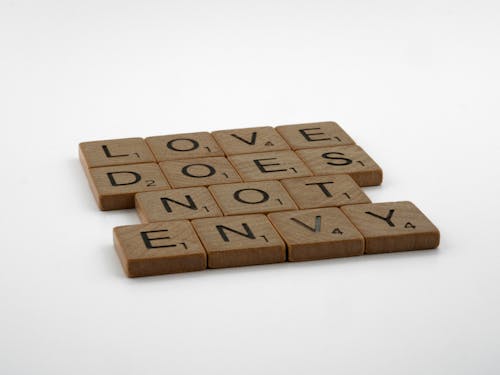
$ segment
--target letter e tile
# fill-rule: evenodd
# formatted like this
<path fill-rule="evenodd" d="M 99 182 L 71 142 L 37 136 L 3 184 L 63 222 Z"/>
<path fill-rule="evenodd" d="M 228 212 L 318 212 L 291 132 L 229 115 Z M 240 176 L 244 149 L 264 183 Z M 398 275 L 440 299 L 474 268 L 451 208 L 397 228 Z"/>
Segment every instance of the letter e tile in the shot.
<path fill-rule="evenodd" d="M 244 181 L 254 181 L 275 180 L 279 179 L 300 177 L 313 175 L 305 165 L 303 161 L 292 151 L 276 151 L 271 152 L 248 154 L 229 156 L 229 159 L 236 169 Z"/>
<path fill-rule="evenodd" d="M 116 227 L 113 231 L 115 247 L 125 272 L 130 277 L 147 276 L 182 272 L 196 271 L 206 269 L 206 253 L 188 220 L 134 225 Z"/>
<path fill-rule="evenodd" d="M 310 148 L 314 148 L 354 144 L 354 142 L 348 134 L 335 122 L 319 122 L 317 123 L 310 123 L 278 126 L 276 129 L 294 150 Z"/>

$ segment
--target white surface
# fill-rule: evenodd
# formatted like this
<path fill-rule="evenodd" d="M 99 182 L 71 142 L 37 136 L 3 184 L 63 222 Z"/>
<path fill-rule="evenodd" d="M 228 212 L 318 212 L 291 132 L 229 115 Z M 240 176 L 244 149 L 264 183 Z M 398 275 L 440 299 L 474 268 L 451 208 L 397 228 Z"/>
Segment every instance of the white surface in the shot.
<path fill-rule="evenodd" d="M 500 8 L 498 1 L 136 1 L 0 1 L 0 104 L 2 193 L 0 299 L 0 374 L 7 374 L 342 374 L 499 374 L 500 326 L 499 166 Z M 365 190 L 374 201 L 412 200 L 441 228 L 442 240 L 440 250 L 232 269 L 130 280 L 125 277 L 112 247 L 112 227 L 139 222 L 134 211 L 98 212 L 76 156 L 79 141 L 335 119 L 384 167 L 384 186 Z"/>

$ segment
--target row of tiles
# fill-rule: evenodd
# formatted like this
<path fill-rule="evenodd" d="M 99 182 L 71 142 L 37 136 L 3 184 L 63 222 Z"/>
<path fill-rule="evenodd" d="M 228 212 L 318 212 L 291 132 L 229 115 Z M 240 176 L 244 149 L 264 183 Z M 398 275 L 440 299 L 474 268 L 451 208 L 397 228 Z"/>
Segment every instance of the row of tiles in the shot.
<path fill-rule="evenodd" d="M 349 175 L 329 175 L 287 179 L 279 181 L 246 182 L 240 183 L 212 185 L 208 187 L 197 187 L 152 191 L 135 194 L 135 207 L 142 222 L 147 223 L 185 219 L 189 220 L 203 218 L 245 214 L 268 213 L 292 210 L 328 207 L 335 207 L 372 202 Z"/>
<path fill-rule="evenodd" d="M 113 230 L 115 247 L 125 272 L 130 277 L 135 277 L 202 270 L 208 268 L 220 268 L 284 262 L 313 260 L 389 252 L 432 249 L 439 245 L 440 233 L 428 218 L 411 202 L 389 202 L 385 203 L 373 203 L 294 211 L 274 212 L 267 215 L 260 214 L 242 215 L 162 222 L 117 227 Z"/>
<path fill-rule="evenodd" d="M 132 138 L 85 142 L 79 144 L 80 157 L 85 167 L 89 168 L 118 165 L 154 162 L 171 160 L 227 156 L 242 154 L 315 148 L 355 144 L 352 138 L 335 122 L 314 123 L 279 126 L 275 128 L 269 126 L 217 131 L 211 133 L 205 132 L 187 133 L 143 138 Z"/>
<path fill-rule="evenodd" d="M 104 210 L 129 208 L 133 206 L 133 195 L 140 192 L 172 188 L 180 188 L 242 182 L 252 182 L 337 174 L 349 174 L 359 186 L 370 186 L 382 184 L 382 170 L 368 154 L 357 145 L 349 145 L 291 151 L 274 151 L 262 153 L 237 155 L 226 157 L 173 160 L 157 163 L 145 163 L 85 169 L 93 192 L 100 208 Z"/>

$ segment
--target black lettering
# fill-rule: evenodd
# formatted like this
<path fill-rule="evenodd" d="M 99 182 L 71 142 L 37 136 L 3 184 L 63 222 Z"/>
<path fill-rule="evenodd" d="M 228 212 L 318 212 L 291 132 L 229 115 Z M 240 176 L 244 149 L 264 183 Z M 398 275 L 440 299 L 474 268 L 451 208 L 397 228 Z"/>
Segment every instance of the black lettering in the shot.
<path fill-rule="evenodd" d="M 176 200 L 166 197 L 164 197 L 160 198 L 163 205 L 167 212 L 171 213 L 173 211 L 169 203 L 170 202 L 174 203 L 192 210 L 197 210 L 197 207 L 194 201 L 190 195 L 185 195 L 185 196 L 187 203 L 180 202 Z"/>
<path fill-rule="evenodd" d="M 255 235 L 254 234 L 251 230 L 247 223 L 242 223 L 242 227 L 244 228 L 245 232 L 240 232 L 236 230 L 223 225 L 217 225 L 216 227 L 220 235 L 225 242 L 229 242 L 230 241 L 225 231 L 226 230 L 247 238 L 252 239 L 256 239 Z"/>
<path fill-rule="evenodd" d="M 414 229 L 417 227 L 410 222 L 407 222 L 404 227 L 406 228 L 410 228 Z"/>
<path fill-rule="evenodd" d="M 187 151 L 192 151 L 198 148 L 199 144 L 196 140 L 187 138 L 177 138 L 171 140 L 167 142 L 166 147 L 174 151 L 186 152 Z M 180 148 L 175 146 L 174 143 L 179 141 L 186 141 L 190 143 L 190 144 L 191 145 L 186 148 Z"/>
<path fill-rule="evenodd" d="M 338 234 L 342 235 L 343 233 L 339 228 L 335 228 L 332 232 L 332 234 Z"/>
<path fill-rule="evenodd" d="M 320 186 L 319 187 L 324 194 L 328 197 L 332 197 L 332 196 L 331 192 L 323 185 L 329 184 L 333 184 L 335 182 L 329 181 L 327 182 L 308 183 L 304 184 L 307 186 L 314 185 Z"/>
<path fill-rule="evenodd" d="M 394 227 L 395 227 L 395 225 L 391 220 L 392 217 L 395 211 L 394 209 L 390 209 L 388 215 L 385 217 L 383 217 L 371 212 L 365 212 L 365 213 L 377 218 L 378 218 L 386 222 L 389 226 Z"/>
<path fill-rule="evenodd" d="M 234 192 L 233 197 L 236 200 L 242 203 L 251 204 L 259 204 L 265 202 L 269 200 L 269 194 L 266 192 L 260 189 L 250 188 L 244 188 L 246 189 L 241 189 Z M 258 192 L 261 196 L 260 200 L 252 201 L 246 200 L 241 197 L 242 192 L 246 192 L 247 191 L 253 191 Z"/>
<path fill-rule="evenodd" d="M 271 160 L 275 160 L 278 158 L 266 158 L 264 159 L 257 159 L 253 160 L 256 165 L 260 171 L 260 172 L 264 173 L 275 172 L 279 172 L 286 171 L 286 169 L 279 169 L 269 170 L 264 167 L 271 166 L 277 166 L 281 164 L 279 163 L 274 163 L 266 164 L 262 164 L 261 161 Z"/>
<path fill-rule="evenodd" d="M 129 154 L 113 155 L 111 153 L 107 145 L 102 145 L 102 148 L 106 156 L 106 157 L 110 158 L 115 157 L 124 157 L 129 156 Z"/>
<path fill-rule="evenodd" d="M 108 171 L 107 176 L 112 186 L 118 186 L 131 185 L 136 183 L 140 181 L 142 177 L 138 173 L 130 171 L 120 171 L 118 172 L 109 172 Z M 133 176 L 134 176 L 134 180 L 129 182 L 120 182 L 122 183 L 117 182 L 114 176 L 116 175 L 120 175 L 121 174 L 129 174 Z"/>
<path fill-rule="evenodd" d="M 298 224 L 311 231 L 312 232 L 320 232 L 321 230 L 321 215 L 320 217 L 319 215 L 315 217 L 315 222 L 314 227 L 312 227 L 303 222 L 296 218 L 290 218 L 290 219 Z"/>
<path fill-rule="evenodd" d="M 339 152 L 327 152 L 322 154 L 322 158 L 324 158 L 330 160 L 334 160 L 337 162 L 330 162 L 332 161 L 327 162 L 327 164 L 335 166 L 343 166 L 351 164 L 353 162 L 351 159 L 343 157 L 333 157 L 330 155 L 344 155 L 343 153 Z"/>
<path fill-rule="evenodd" d="M 156 246 L 152 244 L 152 241 L 168 239 L 170 239 L 170 237 L 168 236 L 164 237 L 150 238 L 149 235 L 150 233 L 167 232 L 169 231 L 167 230 L 155 230 L 151 231 L 148 231 L 140 232 L 141 236 L 146 247 L 147 249 L 164 248 L 173 247 L 177 246 L 174 244 L 160 245 L 156 245 Z"/>
<path fill-rule="evenodd" d="M 236 134 L 232 134 L 230 135 L 234 137 L 241 141 L 249 145 L 255 145 L 256 141 L 257 132 L 256 134 L 255 130 L 252 134 L 250 141 L 248 141 L 242 137 L 241 137 Z"/>
<path fill-rule="evenodd" d="M 322 129 L 319 127 L 314 127 L 316 128 L 311 128 L 299 129 L 299 131 L 306 140 L 310 142 L 317 141 L 331 140 L 331 138 L 318 138 L 314 139 L 310 137 L 312 136 L 319 135 L 324 135 L 326 134 L 322 132 L 316 133 L 308 133 L 305 131 L 312 130 L 317 130 Z"/>
<path fill-rule="evenodd" d="M 209 177 L 215 174 L 216 172 L 215 168 L 209 165 L 200 163 L 198 164 L 190 164 L 183 167 L 181 171 L 183 174 L 189 177 L 198 178 L 202 178 Z M 203 167 L 207 169 L 207 173 L 205 174 L 201 174 L 197 175 L 190 172 L 190 168 L 195 167 L 195 166 L 199 166 Z"/>

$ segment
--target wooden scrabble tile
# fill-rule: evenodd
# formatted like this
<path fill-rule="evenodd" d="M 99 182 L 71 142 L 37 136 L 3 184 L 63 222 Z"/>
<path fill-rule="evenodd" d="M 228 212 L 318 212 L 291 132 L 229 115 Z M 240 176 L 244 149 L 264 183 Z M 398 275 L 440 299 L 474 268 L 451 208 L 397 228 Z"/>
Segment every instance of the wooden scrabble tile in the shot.
<path fill-rule="evenodd" d="M 145 138 L 147 143 L 153 152 L 158 161 L 174 160 L 194 158 L 211 157 L 224 156 L 224 153 L 210 133 L 206 132 L 199 132 L 195 133 L 191 133 L 159 136 Z"/>
<path fill-rule="evenodd" d="M 327 176 L 317 176 L 300 178 L 286 179 L 280 181 L 300 209 L 304 209 L 326 207 L 336 207 L 349 204 L 370 203 L 371 201 L 362 190 L 349 175 L 331 175 Z"/>
<path fill-rule="evenodd" d="M 212 134 L 221 147 L 227 155 L 231 155 L 272 151 L 287 150 L 291 149 L 288 145 L 273 127 L 268 126 L 266 127 L 258 127 L 238 129 L 226 130 L 212 132 Z"/>
<path fill-rule="evenodd" d="M 293 150 L 312 148 L 353 144 L 355 143 L 347 133 L 335 122 L 319 122 L 315 123 L 309 123 L 290 125 L 277 126 L 276 129 L 287 142 Z"/>
<path fill-rule="evenodd" d="M 359 186 L 366 186 L 381 185 L 383 176 L 382 170 L 377 164 L 363 149 L 356 145 L 343 146 L 298 150 L 297 154 L 312 171 L 316 175 L 349 174 Z"/>
<path fill-rule="evenodd" d="M 143 223 L 167 221 L 186 219 L 223 216 L 214 199 L 206 187 L 195 187 L 191 188 L 174 189 L 139 193 L 135 195 L 135 205 L 137 212 Z"/>
<path fill-rule="evenodd" d="M 296 177 L 311 176 L 311 171 L 305 165 L 301 159 L 292 151 L 274 151 L 274 152 L 234 155 L 228 157 L 244 181 L 254 181 L 273 180 Z"/>
<path fill-rule="evenodd" d="M 241 178 L 226 158 L 222 157 L 215 157 L 211 158 L 207 158 L 165 161 L 159 164 L 162 170 L 173 187 L 178 188 L 200 186 L 205 186 L 217 184 L 241 182 Z"/>
<path fill-rule="evenodd" d="M 412 202 L 393 202 L 389 203 L 379 203 L 344 206 L 341 209 L 359 230 L 365 238 L 366 244 L 365 253 L 369 254 L 402 251 L 436 248 L 439 244 L 440 234 L 438 230 L 420 210 Z"/>
<path fill-rule="evenodd" d="M 259 182 L 250 182 L 231 184 L 213 185 L 208 188 L 212 194 L 225 215 L 237 215 L 253 213 L 265 213 L 288 210 L 296 210 L 297 206 L 283 187 L 278 181 L 263 181 Z"/>
<path fill-rule="evenodd" d="M 142 138 L 127 138 L 123 139 L 117 139 L 86 142 L 79 143 L 79 155 L 82 166 L 86 169 L 96 167 L 130 164 L 145 163 L 155 162 L 156 161 L 152 153 L 146 143 Z"/>
<path fill-rule="evenodd" d="M 270 220 L 284 240 L 287 246 L 288 256 L 288 261 L 301 261 L 362 255 L 364 250 L 364 240 L 362 235 L 338 208 L 331 207 L 306 210 L 272 213 L 268 215 Z"/>
<path fill-rule="evenodd" d="M 126 274 L 130 277 L 146 276 L 203 270 L 207 267 L 206 252 L 188 220 L 121 226 L 113 229 L 115 248 Z"/>
<path fill-rule="evenodd" d="M 219 268 L 283 262 L 286 260 L 286 250 L 283 241 L 265 215 L 257 214 L 253 215 L 230 216 L 215 218 L 198 219 L 191 221 L 207 253 L 209 268 Z"/>
<path fill-rule="evenodd" d="M 162 173 L 159 167 L 156 163 L 144 163 L 140 164 L 131 164 L 127 165 L 93 168 L 87 170 L 87 175 L 89 182 L 91 188 L 98 205 L 101 210 L 110 210 L 132 208 L 134 207 L 134 194 L 139 192 L 166 189 L 170 187 Z"/>

